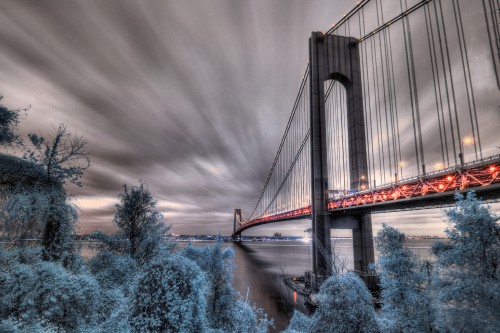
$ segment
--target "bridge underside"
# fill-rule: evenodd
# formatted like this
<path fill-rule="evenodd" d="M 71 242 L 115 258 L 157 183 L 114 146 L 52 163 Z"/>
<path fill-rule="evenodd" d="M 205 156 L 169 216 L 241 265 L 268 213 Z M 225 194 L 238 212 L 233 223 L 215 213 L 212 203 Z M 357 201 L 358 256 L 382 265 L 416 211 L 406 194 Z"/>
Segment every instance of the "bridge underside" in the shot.
<path fill-rule="evenodd" d="M 359 212 L 379 212 L 423 208 L 431 206 L 437 207 L 453 204 L 455 194 L 471 191 L 475 191 L 482 200 L 490 200 L 500 197 L 500 156 L 497 155 L 480 161 L 472 162 L 467 165 L 448 169 L 415 179 L 411 179 L 360 192 L 330 200 L 328 204 L 328 210 L 330 214 L 349 214 Z"/>
<path fill-rule="evenodd" d="M 470 188 L 448 192 L 429 194 L 425 196 L 399 199 L 398 200 L 365 204 L 358 206 L 346 207 L 329 211 L 330 216 L 340 216 L 349 214 L 366 213 L 385 213 L 409 210 L 439 208 L 452 206 L 456 201 L 454 197 L 456 193 L 464 193 L 474 191 L 482 201 L 497 200 L 500 196 L 500 183 L 491 185 L 486 188 L 482 187 Z"/>

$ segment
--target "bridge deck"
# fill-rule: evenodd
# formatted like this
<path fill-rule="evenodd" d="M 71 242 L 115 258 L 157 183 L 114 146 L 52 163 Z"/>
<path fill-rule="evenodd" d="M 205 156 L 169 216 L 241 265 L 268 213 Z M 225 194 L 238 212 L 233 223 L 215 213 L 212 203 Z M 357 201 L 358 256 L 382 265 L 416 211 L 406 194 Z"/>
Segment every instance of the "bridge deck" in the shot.
<path fill-rule="evenodd" d="M 482 199 L 500 198 L 500 154 L 480 160 L 468 163 L 463 166 L 459 166 L 430 173 L 425 176 L 411 178 L 332 199 L 328 201 L 327 208 L 330 215 L 340 215 L 346 213 L 392 211 L 413 208 L 426 208 L 453 204 L 455 194 L 473 190 L 479 193 Z M 260 217 L 241 224 L 234 233 L 239 234 L 250 227 L 283 221 L 311 218 L 311 205 L 297 209 Z"/>

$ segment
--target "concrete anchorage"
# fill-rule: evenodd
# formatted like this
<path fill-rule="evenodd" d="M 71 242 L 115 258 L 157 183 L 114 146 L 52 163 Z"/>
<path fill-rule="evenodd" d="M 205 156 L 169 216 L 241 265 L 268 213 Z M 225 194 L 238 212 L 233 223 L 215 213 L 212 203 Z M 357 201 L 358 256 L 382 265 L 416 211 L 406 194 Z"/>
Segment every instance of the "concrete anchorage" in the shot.
<path fill-rule="evenodd" d="M 309 42 L 310 62 L 310 107 L 312 180 L 312 230 L 316 239 L 313 243 L 313 274 L 314 284 L 320 284 L 325 277 L 331 275 L 331 266 L 326 262 L 332 258 L 324 258 L 320 247 L 331 249 L 330 229 L 353 229 L 354 270 L 366 273 L 369 264 L 374 262 L 374 253 L 371 218 L 369 213 L 337 217 L 329 214 L 327 210 L 328 188 L 326 123 L 324 96 L 324 81 L 329 80 L 336 80 L 345 87 L 347 99 L 348 146 L 349 152 L 350 185 L 352 189 L 359 189 L 368 184 L 367 175 L 367 161 L 360 61 L 358 48 L 355 44 L 355 38 L 332 35 L 326 36 L 319 32 L 313 32 Z"/>

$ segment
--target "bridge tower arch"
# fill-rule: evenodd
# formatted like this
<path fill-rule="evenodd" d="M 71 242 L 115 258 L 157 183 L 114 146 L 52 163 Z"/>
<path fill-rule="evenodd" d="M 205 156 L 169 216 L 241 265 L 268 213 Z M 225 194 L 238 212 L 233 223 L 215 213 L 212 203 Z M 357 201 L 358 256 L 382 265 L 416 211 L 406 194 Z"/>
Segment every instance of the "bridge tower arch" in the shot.
<path fill-rule="evenodd" d="M 310 68 L 310 96 L 311 156 L 311 185 L 312 229 L 318 241 L 313 243 L 313 271 L 316 276 L 330 275 L 329 266 L 326 262 L 332 258 L 324 258 L 319 247 L 331 248 L 330 229 L 353 229 L 354 270 L 366 272 L 369 264 L 374 262 L 374 253 L 371 218 L 369 213 L 353 215 L 331 216 L 327 210 L 328 192 L 327 139 L 324 81 L 329 80 L 336 80 L 345 87 L 347 100 L 347 125 L 350 183 L 351 188 L 356 189 L 368 184 L 368 175 L 362 88 L 359 50 L 355 38 L 332 35 L 325 36 L 322 32 L 313 32 L 309 42 Z"/>

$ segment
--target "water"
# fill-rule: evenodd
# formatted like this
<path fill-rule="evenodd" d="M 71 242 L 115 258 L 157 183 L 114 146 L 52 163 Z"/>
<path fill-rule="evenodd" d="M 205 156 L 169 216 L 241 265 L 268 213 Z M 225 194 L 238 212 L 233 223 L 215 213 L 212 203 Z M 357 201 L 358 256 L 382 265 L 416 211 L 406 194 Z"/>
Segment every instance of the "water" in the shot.
<path fill-rule="evenodd" d="M 264 309 L 267 314 L 274 319 L 275 329 L 271 332 L 279 332 L 288 326 L 289 320 L 295 308 L 306 313 L 307 311 L 300 296 L 288 289 L 282 282 L 283 276 L 302 276 L 304 272 L 312 268 L 312 263 L 311 243 L 300 241 L 270 241 L 262 242 L 256 241 L 237 243 L 225 243 L 223 247 L 232 247 L 235 252 L 235 259 L 236 269 L 233 284 L 245 300 L 248 296 L 248 302 Z M 346 259 L 347 269 L 353 269 L 353 262 L 352 239 L 335 239 L 333 243 L 337 254 Z M 406 244 L 413 249 L 416 254 L 423 258 L 433 259 L 429 250 L 436 239 L 407 240 Z M 81 251 L 84 256 L 91 256 L 96 253 L 85 246 Z M 204 246 L 213 244 L 213 242 L 194 242 L 194 246 Z M 184 247 L 187 243 L 181 242 L 180 247 Z M 375 256 L 378 257 L 378 251 L 375 251 Z"/>

